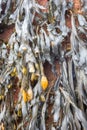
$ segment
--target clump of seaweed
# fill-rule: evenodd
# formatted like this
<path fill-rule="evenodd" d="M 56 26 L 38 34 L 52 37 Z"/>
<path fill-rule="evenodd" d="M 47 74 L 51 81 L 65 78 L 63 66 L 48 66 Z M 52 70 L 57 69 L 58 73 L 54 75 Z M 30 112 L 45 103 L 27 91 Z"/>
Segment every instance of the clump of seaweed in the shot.
<path fill-rule="evenodd" d="M 49 129 L 54 130 L 77 130 L 87 130 L 87 109 L 86 111 L 87 103 L 86 99 L 87 95 L 87 67 L 86 63 L 87 53 L 87 49 L 86 40 L 82 39 L 79 35 L 83 34 L 87 37 L 87 23 L 85 15 L 81 14 L 76 14 L 73 9 L 73 1 L 71 0 L 68 1 L 64 0 L 52 0 L 46 1 L 45 6 L 39 4 L 38 0 L 17 0 L 13 1 L 9 0 L 0 0 L 0 22 L 8 25 L 15 23 L 15 30 L 11 36 L 7 45 L 2 40 L 2 44 L 0 46 L 0 117 L 1 129 L 10 129 L 17 130 L 21 129 L 30 130 L 46 130 L 46 124 L 48 111 L 49 101 L 53 103 L 51 115 L 54 117 Z M 52 71 L 57 78 L 55 82 L 54 86 L 50 87 L 49 82 L 44 71 L 44 64 L 47 60 L 52 67 Z M 59 76 L 56 72 L 54 62 L 56 58 L 60 66 L 60 73 Z M 15 85 L 19 90 L 18 97 L 17 101 L 14 101 L 14 89 Z M 70 18 L 72 27 L 70 29 L 66 24 L 66 15 Z M 70 41 L 69 45 L 65 45 L 63 44 L 66 38 L 67 36 Z M 78 21 L 78 26 L 76 26 L 76 17 Z M 50 96 L 51 92 L 53 92 L 54 96 Z M 86 9 L 86 6 L 84 6 L 84 13 Z"/>

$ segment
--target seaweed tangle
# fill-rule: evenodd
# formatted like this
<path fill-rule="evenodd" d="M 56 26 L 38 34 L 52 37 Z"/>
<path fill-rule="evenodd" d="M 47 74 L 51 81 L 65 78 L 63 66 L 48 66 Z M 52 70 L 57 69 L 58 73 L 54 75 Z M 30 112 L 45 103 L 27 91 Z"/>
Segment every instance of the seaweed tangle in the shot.
<path fill-rule="evenodd" d="M 15 29 L 7 43 L 0 39 L 1 44 L 0 45 L 0 129 L 3 130 L 47 130 L 45 129 L 54 130 L 87 130 L 87 62 L 87 27 L 87 16 L 83 14 L 75 13 L 73 6 L 73 1 L 71 0 L 68 1 L 64 0 L 50 0 L 45 2 L 46 5 L 40 4 L 39 0 L 0 0 L 0 26 L 15 24 Z M 56 76 L 56 80 L 54 84 L 50 87 L 49 82 L 44 70 L 44 63 L 47 61 L 52 67 L 52 73 Z M 47 122 L 49 114 L 49 101 L 52 107 L 51 113 L 52 118 L 52 122 L 47 129 Z M 57 60 L 60 66 L 60 73 L 58 74 L 56 73 L 55 64 L 55 60 Z M 85 13 L 87 4 L 86 0 L 82 0 L 83 5 L 82 9 Z M 17 97 L 17 101 L 14 100 L 15 86 L 19 91 Z M 67 26 L 67 18 L 69 18 L 72 27 Z M 69 43 L 66 45 L 66 38 L 68 38 Z M 85 40 L 80 36 L 85 35 Z"/>

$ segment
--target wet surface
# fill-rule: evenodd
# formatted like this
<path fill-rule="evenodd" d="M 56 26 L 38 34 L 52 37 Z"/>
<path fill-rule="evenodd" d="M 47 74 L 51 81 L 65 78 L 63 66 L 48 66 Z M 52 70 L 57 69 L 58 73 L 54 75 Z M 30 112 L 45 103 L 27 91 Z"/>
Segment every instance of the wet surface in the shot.
<path fill-rule="evenodd" d="M 47 61 L 44 65 L 44 70 L 49 82 L 49 87 L 55 86 L 54 85 L 54 84 L 57 78 L 60 73 L 60 65 L 58 60 L 55 60 L 55 68 L 57 75 L 56 77 L 55 75 L 52 71 L 52 67 Z M 8 42 L 11 35 L 14 31 L 15 30 L 14 25 L 9 25 L 11 26 L 6 26 L 0 27 L 0 32 L 1 30 L 0 36 L 0 40 L 1 38 L 4 42 Z M 54 96 L 54 94 L 53 89 L 50 93 L 48 101 L 48 106 L 47 106 L 48 108 L 46 122 L 46 126 L 47 130 L 50 130 L 51 126 L 52 122 L 53 124 L 53 120 L 52 111 L 53 105 L 50 101 L 50 96 Z M 18 96 L 20 90 L 21 89 L 16 86 L 14 86 L 13 90 L 14 100 L 15 104 L 17 102 Z M 81 13 L 81 4 L 80 0 L 74 0 L 74 8 L 76 9 L 76 13 L 80 13 L 79 12 Z M 70 18 L 71 20 L 70 16 L 66 16 L 66 24 L 70 29 L 71 27 L 71 25 Z M 63 45 L 66 49 L 67 48 L 67 44 L 69 44 L 69 41 L 70 37 L 68 37 L 66 41 L 64 41 Z M 36 0 L 42 5 L 46 5 L 47 0 L 42 0 L 44 1 Z M 81 35 L 81 39 L 82 38 L 85 36 Z M 15 83 L 17 83 L 17 80 L 15 80 Z"/>

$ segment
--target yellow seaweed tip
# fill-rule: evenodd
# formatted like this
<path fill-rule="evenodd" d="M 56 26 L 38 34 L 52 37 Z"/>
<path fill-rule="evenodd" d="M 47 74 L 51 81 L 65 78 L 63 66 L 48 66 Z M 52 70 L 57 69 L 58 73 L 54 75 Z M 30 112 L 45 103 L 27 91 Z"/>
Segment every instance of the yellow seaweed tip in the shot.
<path fill-rule="evenodd" d="M 17 70 L 15 66 L 13 70 L 11 73 L 11 75 L 12 77 L 17 76 Z"/>
<path fill-rule="evenodd" d="M 33 94 L 32 89 L 28 89 L 28 92 L 24 91 L 26 90 L 21 90 L 24 102 L 27 102 L 32 100 L 33 96 Z"/>
<path fill-rule="evenodd" d="M 24 66 L 22 69 L 22 72 L 25 76 L 27 74 L 27 70 Z"/>
<path fill-rule="evenodd" d="M 9 90 L 12 86 L 12 84 L 9 84 L 7 87 Z"/>
<path fill-rule="evenodd" d="M 46 76 L 44 74 L 41 78 L 41 86 L 43 90 L 46 90 L 48 86 L 48 80 Z"/>

